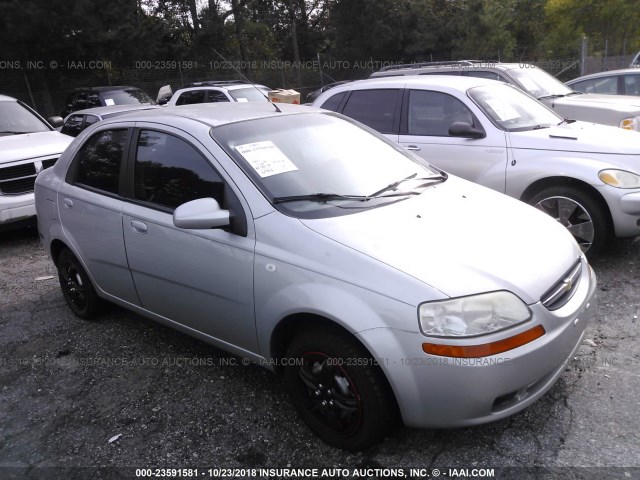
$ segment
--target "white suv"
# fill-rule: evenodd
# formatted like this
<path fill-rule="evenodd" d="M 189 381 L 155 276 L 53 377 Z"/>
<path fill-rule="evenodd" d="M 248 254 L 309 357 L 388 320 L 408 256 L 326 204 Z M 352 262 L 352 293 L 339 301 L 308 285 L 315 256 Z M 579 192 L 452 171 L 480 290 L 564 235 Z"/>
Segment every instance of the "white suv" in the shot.
<path fill-rule="evenodd" d="M 205 103 L 230 102 L 264 102 L 268 101 L 268 93 L 270 89 L 263 85 L 254 85 L 246 82 L 228 81 L 223 81 L 219 82 L 200 82 L 188 85 L 188 87 L 177 90 L 166 103 L 167 106 L 183 105 Z M 165 92 L 170 91 L 170 86 L 162 87 Z"/>
<path fill-rule="evenodd" d="M 52 166 L 73 139 L 56 131 L 41 117 L 25 104 L 12 97 L 0 95 L 0 227 L 35 216 L 34 193 L 34 185 L 36 177 L 40 171 Z"/>

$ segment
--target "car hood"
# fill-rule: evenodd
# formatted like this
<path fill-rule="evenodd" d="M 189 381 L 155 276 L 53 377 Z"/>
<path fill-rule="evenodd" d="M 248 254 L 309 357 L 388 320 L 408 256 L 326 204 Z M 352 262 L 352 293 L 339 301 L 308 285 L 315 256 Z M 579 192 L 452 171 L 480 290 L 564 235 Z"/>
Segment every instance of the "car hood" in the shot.
<path fill-rule="evenodd" d="M 510 132 L 509 136 L 512 148 L 575 152 L 632 155 L 640 155 L 640 133 L 632 131 L 628 131 L 617 127 L 581 122 L 575 122 L 558 126 L 521 132 Z"/>
<path fill-rule="evenodd" d="M 565 274 L 581 255 L 581 251 L 566 229 L 546 215 L 532 207 L 503 195 L 451 176 L 446 183 L 431 187 L 421 194 L 410 199 L 357 214 L 317 220 L 302 220 L 303 224 L 320 234 L 366 255 L 417 279 L 451 297 L 465 296 L 487 291 L 510 290 L 529 304 L 537 302 L 543 294 Z"/>
<path fill-rule="evenodd" d="M 591 108 L 591 109 L 598 108 L 609 110 L 615 110 L 621 112 L 627 112 L 631 114 L 636 113 L 640 111 L 640 96 L 605 95 L 599 94 L 579 94 L 553 99 L 554 106 L 558 107 L 565 106 Z"/>
<path fill-rule="evenodd" d="M 61 154 L 73 140 L 73 138 L 55 131 L 50 131 L 25 134 L 0 136 L 0 163 L 4 163 Z"/>

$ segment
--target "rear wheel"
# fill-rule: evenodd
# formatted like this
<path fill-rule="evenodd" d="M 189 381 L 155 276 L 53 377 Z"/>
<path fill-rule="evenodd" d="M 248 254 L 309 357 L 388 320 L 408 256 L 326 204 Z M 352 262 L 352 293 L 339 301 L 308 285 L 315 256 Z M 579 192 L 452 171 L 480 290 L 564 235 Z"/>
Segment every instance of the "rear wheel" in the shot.
<path fill-rule="evenodd" d="M 284 370 L 284 378 L 293 403 L 299 414 L 312 431 L 328 444 L 349 450 L 362 450 L 382 440 L 397 424 L 397 406 L 382 372 L 357 342 L 346 334 L 331 330 L 313 329 L 303 332 L 293 339 L 287 351 L 288 364 Z"/>
<path fill-rule="evenodd" d="M 607 241 L 609 236 L 607 217 L 599 203 L 591 196 L 580 189 L 570 186 L 560 186 L 543 189 L 530 198 L 529 203 L 535 207 L 551 216 L 568 229 L 573 236 L 584 253 L 591 257 L 597 253 Z"/>
<path fill-rule="evenodd" d="M 80 263 L 70 250 L 66 249 L 59 254 L 57 265 L 59 281 L 65 300 L 73 312 L 79 317 L 85 319 L 89 319 L 95 317 L 98 313 L 101 302 L 88 276 Z"/>

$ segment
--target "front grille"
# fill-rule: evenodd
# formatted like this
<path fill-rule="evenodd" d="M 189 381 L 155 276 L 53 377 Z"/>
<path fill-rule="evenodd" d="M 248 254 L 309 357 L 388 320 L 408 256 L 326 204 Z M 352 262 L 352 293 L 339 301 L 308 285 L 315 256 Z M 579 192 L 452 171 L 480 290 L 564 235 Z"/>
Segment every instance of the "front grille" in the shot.
<path fill-rule="evenodd" d="M 550 311 L 556 310 L 568 303 L 576 291 L 579 283 L 582 267 L 580 259 L 551 289 L 541 296 L 541 303 Z"/>
<path fill-rule="evenodd" d="M 0 193 L 7 194 L 11 195 L 27 193 L 33 192 L 36 178 L 37 177 L 33 176 L 16 180 L 0 181 Z"/>
<path fill-rule="evenodd" d="M 27 163 L 20 165 L 0 168 L 0 181 L 3 180 L 14 179 L 27 176 L 34 175 L 36 171 L 34 163 Z"/>

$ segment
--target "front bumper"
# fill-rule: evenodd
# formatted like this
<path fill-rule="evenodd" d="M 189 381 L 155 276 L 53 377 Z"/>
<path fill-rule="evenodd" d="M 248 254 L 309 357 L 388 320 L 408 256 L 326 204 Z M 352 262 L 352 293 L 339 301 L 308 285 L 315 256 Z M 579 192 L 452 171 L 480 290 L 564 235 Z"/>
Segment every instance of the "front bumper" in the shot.
<path fill-rule="evenodd" d="M 0 195 L 0 225 L 19 221 L 36 215 L 35 202 L 33 193 L 26 193 L 28 194 L 16 195 Z"/>
<path fill-rule="evenodd" d="M 424 354 L 421 347 L 423 342 L 432 340 L 417 332 L 386 329 L 374 329 L 361 332 L 358 336 L 367 347 L 383 370 L 395 394 L 405 424 L 410 427 L 427 428 L 461 427 L 494 421 L 516 413 L 534 402 L 552 387 L 579 346 L 587 324 L 595 309 L 596 276 L 583 259 L 583 271 L 575 295 L 565 306 L 552 313 L 539 303 L 529 306 L 534 315 L 525 325 L 489 336 L 466 340 L 471 344 L 482 344 L 517 334 L 538 324 L 545 328 L 547 334 L 527 344 L 499 355 L 477 358 L 452 358 Z"/>
<path fill-rule="evenodd" d="M 608 205 L 612 218 L 616 237 L 632 237 L 640 235 L 640 191 L 628 190 L 605 186 L 603 186 L 600 191 Z"/>

